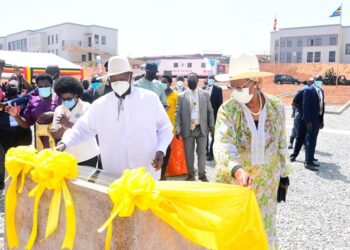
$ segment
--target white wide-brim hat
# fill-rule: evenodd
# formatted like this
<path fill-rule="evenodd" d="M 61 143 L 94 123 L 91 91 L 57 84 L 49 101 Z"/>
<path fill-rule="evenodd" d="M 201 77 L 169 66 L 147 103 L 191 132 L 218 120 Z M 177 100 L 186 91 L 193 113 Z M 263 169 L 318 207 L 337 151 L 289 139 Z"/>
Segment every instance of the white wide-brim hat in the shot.
<path fill-rule="evenodd" d="M 132 72 L 128 59 L 126 57 L 118 56 L 114 56 L 110 58 L 108 62 L 108 71 L 107 76 L 110 76 L 122 74 L 128 72 Z"/>
<path fill-rule="evenodd" d="M 260 71 L 258 59 L 257 58 L 254 54 L 250 53 L 244 53 L 242 54 L 236 58 L 232 57 L 230 58 L 229 67 L 229 74 L 224 74 L 218 75 L 214 78 L 218 81 L 224 81 L 222 82 L 228 81 L 253 78 L 266 77 L 273 76 L 274 74 L 270 72 L 266 72 Z"/>

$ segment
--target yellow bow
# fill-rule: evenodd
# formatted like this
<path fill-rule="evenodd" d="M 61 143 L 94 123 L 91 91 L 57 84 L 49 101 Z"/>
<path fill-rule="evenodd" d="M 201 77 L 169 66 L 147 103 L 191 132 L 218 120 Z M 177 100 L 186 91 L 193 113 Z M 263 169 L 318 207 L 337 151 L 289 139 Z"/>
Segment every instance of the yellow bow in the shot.
<path fill-rule="evenodd" d="M 18 193 L 21 193 L 23 189 L 26 174 L 34 167 L 36 163 L 36 159 L 35 155 L 36 151 L 34 147 L 20 146 L 21 147 L 13 148 L 9 149 L 6 155 L 5 160 L 5 167 L 8 174 L 8 180 L 11 176 L 11 182 L 8 189 L 6 193 L 5 203 L 6 229 L 6 234 L 9 248 L 12 249 L 19 246 L 19 241 L 18 239 L 15 221 L 15 214 L 17 203 L 17 181 L 19 175 L 21 175 L 21 184 Z"/>
<path fill-rule="evenodd" d="M 38 206 L 41 197 L 45 189 L 54 190 L 54 192 L 50 204 L 47 224 L 46 228 L 45 239 L 51 235 L 56 229 L 58 225 L 59 214 L 61 202 L 62 192 L 63 190 L 63 196 L 65 204 L 66 216 L 66 233 L 61 248 L 73 249 L 76 226 L 76 219 L 73 201 L 68 188 L 66 184 L 66 180 L 76 178 L 78 174 L 77 163 L 76 159 L 67 153 L 63 153 L 47 149 L 40 152 L 37 156 L 37 160 L 40 164 L 31 171 L 32 179 L 37 185 L 33 188 L 29 194 L 29 196 L 34 197 L 33 223 L 31 235 L 26 245 L 25 249 L 31 249 L 35 241 L 37 234 L 37 228 Z"/>
<path fill-rule="evenodd" d="M 109 188 L 109 195 L 114 204 L 110 217 L 106 221 L 103 225 L 98 231 L 100 233 L 108 227 L 107 236 L 106 238 L 105 249 L 110 249 L 110 243 L 112 235 L 112 222 L 114 218 L 118 215 L 121 217 L 129 217 L 134 213 L 135 206 L 141 210 L 144 211 L 155 206 L 159 203 L 159 191 L 155 191 L 155 182 L 152 176 L 148 173 L 144 167 L 132 170 L 125 170 L 123 176 L 112 183 Z"/>

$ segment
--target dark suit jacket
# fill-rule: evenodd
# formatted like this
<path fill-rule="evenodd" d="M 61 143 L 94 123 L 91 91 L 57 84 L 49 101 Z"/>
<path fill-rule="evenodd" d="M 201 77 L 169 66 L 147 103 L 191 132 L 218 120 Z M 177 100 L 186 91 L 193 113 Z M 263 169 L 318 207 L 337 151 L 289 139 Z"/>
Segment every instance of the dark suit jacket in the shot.
<path fill-rule="evenodd" d="M 324 96 L 324 92 L 321 88 L 321 92 L 323 97 L 323 104 L 321 108 L 320 105 L 320 100 L 316 90 L 314 86 L 312 86 L 304 90 L 303 99 L 303 116 L 305 123 L 322 124 L 324 123 L 325 99 Z"/>
<path fill-rule="evenodd" d="M 293 100 L 292 105 L 298 112 L 301 117 L 303 117 L 303 100 L 304 90 L 306 89 L 301 89 L 303 90 L 299 90 Z"/>
<path fill-rule="evenodd" d="M 223 96 L 222 89 L 220 87 L 213 85 L 212 93 L 211 94 L 210 99 L 214 112 L 214 117 L 215 121 L 216 121 L 218 110 L 222 104 L 223 102 Z"/>
<path fill-rule="evenodd" d="M 98 89 L 94 91 L 94 89 L 90 88 L 83 93 L 81 97 L 81 100 L 91 103 L 98 99 L 100 97 L 112 91 L 111 87 L 110 86 L 105 84 L 101 84 L 101 85 Z"/>

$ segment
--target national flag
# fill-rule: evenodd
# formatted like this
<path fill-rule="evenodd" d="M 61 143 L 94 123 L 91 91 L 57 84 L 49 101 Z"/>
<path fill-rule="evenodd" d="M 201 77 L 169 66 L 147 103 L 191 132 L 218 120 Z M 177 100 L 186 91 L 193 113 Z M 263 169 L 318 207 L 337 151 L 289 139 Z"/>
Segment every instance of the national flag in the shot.
<path fill-rule="evenodd" d="M 332 15 L 328 16 L 331 17 L 336 17 L 341 16 L 342 12 L 342 6 L 339 6 L 336 11 L 334 11 Z"/>
<path fill-rule="evenodd" d="M 273 29 L 275 32 L 277 28 L 277 20 L 275 16 Z"/>

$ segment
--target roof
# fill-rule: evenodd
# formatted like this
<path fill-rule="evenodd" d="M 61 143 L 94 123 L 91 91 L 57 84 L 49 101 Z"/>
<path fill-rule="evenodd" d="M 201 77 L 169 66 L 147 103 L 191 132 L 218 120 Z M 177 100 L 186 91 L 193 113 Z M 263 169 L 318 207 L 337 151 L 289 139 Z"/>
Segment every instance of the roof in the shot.
<path fill-rule="evenodd" d="M 323 25 L 307 26 L 295 27 L 281 28 L 277 31 L 271 31 L 271 33 L 278 33 L 279 31 L 286 30 L 299 29 L 316 28 L 332 27 L 336 27 L 347 28 L 350 26 L 345 26 L 338 24 L 330 24 L 328 25 Z"/>
<path fill-rule="evenodd" d="M 63 69 L 81 69 L 81 67 L 69 61 L 54 54 L 48 53 L 42 53 L 22 52 L 14 51 L 0 50 L 0 59 L 4 59 L 7 65 L 16 65 L 22 67 L 28 67 L 45 68 L 49 65 L 57 65 Z"/>

